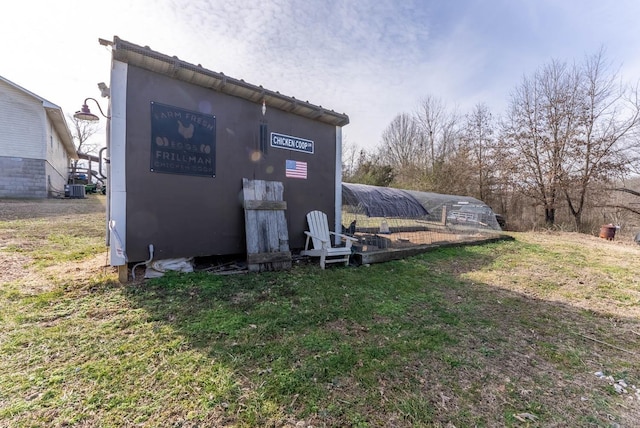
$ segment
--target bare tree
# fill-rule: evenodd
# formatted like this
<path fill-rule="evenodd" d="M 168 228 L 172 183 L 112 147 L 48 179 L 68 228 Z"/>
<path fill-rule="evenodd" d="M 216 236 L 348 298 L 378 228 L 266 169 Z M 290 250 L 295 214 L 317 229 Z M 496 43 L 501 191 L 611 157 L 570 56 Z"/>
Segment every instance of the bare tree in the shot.
<path fill-rule="evenodd" d="M 550 226 L 554 225 L 557 204 L 564 199 L 573 218 L 576 230 L 583 231 L 582 217 L 591 191 L 595 184 L 605 183 L 630 171 L 632 151 L 640 123 L 640 106 L 637 89 L 633 90 L 618 84 L 617 74 L 609 72 L 602 50 L 580 64 L 571 66 L 554 60 L 529 78 L 525 78 L 512 94 L 505 135 L 512 148 L 514 157 L 519 160 L 515 171 L 521 191 L 536 200 L 544 207 L 546 224 Z"/>
<path fill-rule="evenodd" d="M 407 188 L 445 192 L 460 188 L 460 180 L 467 170 L 463 167 L 458 170 L 451 162 L 455 156 L 456 160 L 460 161 L 461 157 L 456 154 L 457 146 L 460 134 L 458 127 L 458 117 L 456 113 L 449 111 L 443 101 L 431 96 L 426 96 L 422 101 L 417 111 L 412 115 L 405 113 L 397 115 L 382 134 L 382 145 L 378 151 L 379 164 L 393 167 L 394 184 Z"/>
<path fill-rule="evenodd" d="M 455 146 L 458 135 L 458 118 L 456 112 L 449 112 L 444 102 L 440 99 L 429 95 L 423 98 L 418 109 L 415 114 L 416 121 L 420 132 L 420 140 L 424 158 L 425 166 L 429 172 L 433 174 L 437 172 L 438 167 L 445 163 L 448 156 L 456 150 Z"/>
<path fill-rule="evenodd" d="M 67 117 L 71 125 L 71 132 L 76 148 L 79 153 L 92 154 L 97 154 L 98 150 L 102 145 L 94 141 L 91 137 L 95 135 L 99 130 L 99 126 L 97 122 L 82 120 L 78 119 L 69 114 Z M 79 160 L 74 160 L 73 167 L 77 168 Z"/>
<path fill-rule="evenodd" d="M 420 140 L 417 125 L 413 117 L 405 112 L 396 116 L 383 132 L 382 137 L 382 144 L 379 148 L 377 154 L 377 161 L 374 165 L 382 165 L 391 167 L 393 171 L 393 176 L 395 180 L 395 185 L 403 187 L 411 186 L 412 183 L 416 181 L 416 175 L 419 171 L 418 166 L 421 157 L 420 152 Z"/>
<path fill-rule="evenodd" d="M 558 200 L 562 192 L 564 169 L 570 154 L 569 141 L 574 137 L 577 119 L 576 114 L 579 103 L 579 71 L 555 60 L 538 70 L 532 77 L 524 77 L 522 82 L 512 93 L 504 129 L 505 139 L 513 151 L 512 155 L 516 163 L 514 173 L 521 192 L 537 201 L 544 208 L 545 222 L 549 227 L 554 225 Z"/>
<path fill-rule="evenodd" d="M 495 141 L 493 137 L 494 131 L 493 117 L 489 109 L 486 104 L 480 103 L 475 106 L 470 114 L 466 115 L 465 126 L 463 131 L 462 142 L 459 151 L 464 151 L 468 153 L 470 170 L 470 195 L 489 203 L 495 176 L 497 172 L 496 164 L 498 163 Z"/>
<path fill-rule="evenodd" d="M 419 156 L 419 137 L 416 123 L 411 115 L 403 113 L 396 116 L 383 132 L 382 137 L 382 146 L 379 151 L 380 158 L 386 163 L 395 168 L 401 169 L 408 168 L 415 164 Z"/>
<path fill-rule="evenodd" d="M 385 187 L 390 185 L 394 179 L 396 174 L 393 168 L 389 165 L 383 163 L 378 156 L 372 155 L 361 149 L 352 174 L 344 178 L 345 182 L 359 183 Z"/>
<path fill-rule="evenodd" d="M 621 203 L 616 201 L 612 204 L 608 204 L 607 207 L 617 209 L 628 211 L 636 215 L 640 215 L 640 208 L 633 206 L 628 202 L 624 203 L 624 202 Z M 640 192 L 624 187 L 620 187 L 618 188 L 614 188 L 609 190 L 625 193 L 633 196 L 634 197 L 640 198 Z M 633 204 L 638 204 L 638 202 L 633 202 Z"/>
<path fill-rule="evenodd" d="M 341 156 L 342 162 L 342 173 L 344 181 L 349 181 L 349 178 L 354 175 L 357 165 L 360 150 L 357 144 L 351 142 L 344 137 L 342 145 L 342 152 Z"/>
<path fill-rule="evenodd" d="M 418 108 L 414 114 L 420 135 L 421 151 L 422 158 L 420 165 L 420 189 L 444 193 L 461 192 L 468 193 L 463 190 L 468 182 L 468 171 L 466 167 L 467 153 L 459 150 L 458 145 L 460 135 L 458 115 L 455 110 L 449 110 L 444 101 L 429 94 L 421 100 Z"/>
<path fill-rule="evenodd" d="M 618 79 L 615 73 L 609 73 L 602 50 L 596 54 L 586 59 L 580 71 L 580 103 L 576 119 L 576 129 L 569 141 L 569 157 L 564 165 L 563 190 L 569 209 L 574 218 L 576 230 L 582 231 L 582 217 L 590 188 L 595 182 L 607 182 L 613 177 L 623 177 L 635 162 L 631 160 L 633 147 L 638 143 L 633 134 L 637 133 L 640 123 L 640 106 L 637 89 L 621 86 L 617 83 Z"/>

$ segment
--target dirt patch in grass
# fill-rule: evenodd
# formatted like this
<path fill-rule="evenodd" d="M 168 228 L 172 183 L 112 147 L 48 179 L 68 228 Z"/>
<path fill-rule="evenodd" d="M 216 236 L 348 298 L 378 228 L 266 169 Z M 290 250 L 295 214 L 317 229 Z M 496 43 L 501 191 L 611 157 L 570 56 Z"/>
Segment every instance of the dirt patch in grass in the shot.
<path fill-rule="evenodd" d="M 72 284 L 76 287 L 95 282 L 98 277 L 106 278 L 114 272 L 108 265 L 107 248 L 104 243 L 105 211 L 106 197 L 92 195 L 85 199 L 9 200 L 0 200 L 0 255 L 3 261 L 0 265 L 0 284 L 11 285 L 22 294 L 33 295 L 49 292 L 63 284 Z"/>
<path fill-rule="evenodd" d="M 36 199 L 32 200 L 12 199 L 0 199 L 0 221 L 22 220 L 42 218 L 46 218 L 55 222 L 57 217 L 73 221 L 73 217 L 80 214 L 104 214 L 106 205 L 106 198 L 101 195 L 90 195 L 85 199 Z"/>
<path fill-rule="evenodd" d="M 16 253 L 4 253 L 2 256 L 2 263 L 0 263 L 0 282 L 12 282 L 19 279 L 28 282 L 38 281 L 42 279 L 40 274 L 29 269 L 29 265 L 32 261 L 32 258 L 27 255 Z"/>

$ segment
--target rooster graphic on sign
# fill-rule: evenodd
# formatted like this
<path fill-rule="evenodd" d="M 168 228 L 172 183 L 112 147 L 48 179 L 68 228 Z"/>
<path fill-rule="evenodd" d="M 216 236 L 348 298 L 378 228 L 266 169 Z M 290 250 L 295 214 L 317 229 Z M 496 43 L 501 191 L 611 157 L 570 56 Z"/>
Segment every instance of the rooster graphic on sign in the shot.
<path fill-rule="evenodd" d="M 187 127 L 182 124 L 178 119 L 178 133 L 184 137 L 185 139 L 189 139 L 192 138 L 194 131 L 194 126 L 192 122 L 188 127 Z"/>

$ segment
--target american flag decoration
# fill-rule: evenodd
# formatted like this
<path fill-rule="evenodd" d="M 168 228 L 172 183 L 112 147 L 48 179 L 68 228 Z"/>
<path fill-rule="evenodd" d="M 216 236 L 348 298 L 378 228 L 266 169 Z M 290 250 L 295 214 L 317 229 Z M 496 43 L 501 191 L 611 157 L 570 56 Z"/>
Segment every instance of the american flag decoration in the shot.
<path fill-rule="evenodd" d="M 291 178 L 296 178 L 307 179 L 307 163 L 299 161 L 291 160 L 286 160 L 286 177 Z"/>

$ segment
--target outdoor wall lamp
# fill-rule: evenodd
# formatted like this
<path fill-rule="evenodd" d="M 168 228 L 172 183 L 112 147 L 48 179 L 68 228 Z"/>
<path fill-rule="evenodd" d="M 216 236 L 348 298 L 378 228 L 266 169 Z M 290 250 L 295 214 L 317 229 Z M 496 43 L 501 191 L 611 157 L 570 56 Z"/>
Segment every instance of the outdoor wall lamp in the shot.
<path fill-rule="evenodd" d="M 92 121 L 98 121 L 99 117 L 91 112 L 87 104 L 87 100 L 91 100 L 95 102 L 103 117 L 110 119 L 110 117 L 104 114 L 101 108 L 99 103 L 93 98 L 86 98 L 82 106 L 80 111 L 78 111 L 74 114 L 74 118 L 79 120 Z"/>

